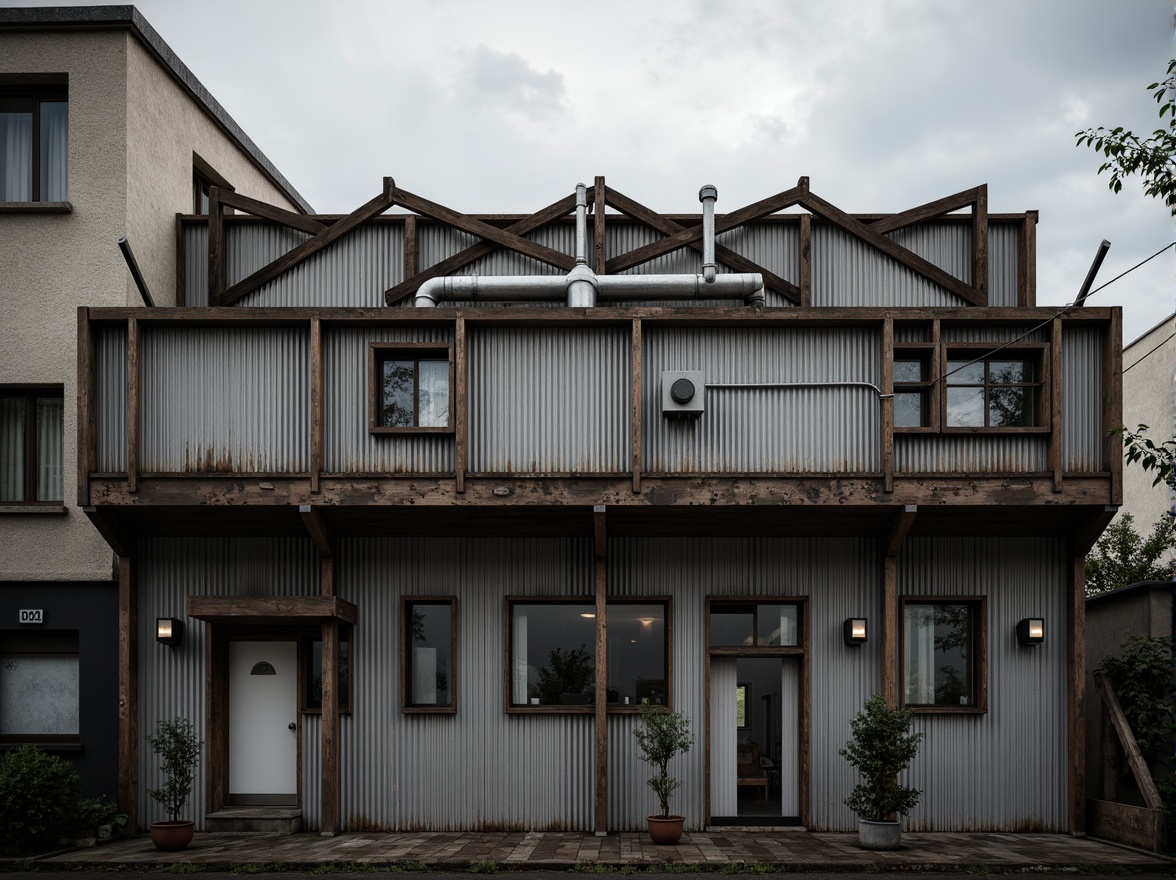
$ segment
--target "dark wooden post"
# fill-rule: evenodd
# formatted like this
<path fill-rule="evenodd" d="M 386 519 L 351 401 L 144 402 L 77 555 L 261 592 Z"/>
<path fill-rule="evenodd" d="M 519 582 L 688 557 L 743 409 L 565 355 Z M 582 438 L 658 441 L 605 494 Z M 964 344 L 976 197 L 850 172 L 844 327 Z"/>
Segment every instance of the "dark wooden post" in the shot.
<path fill-rule="evenodd" d="M 118 693 L 118 803 L 127 816 L 127 828 L 134 831 L 139 829 L 138 776 L 138 655 L 136 567 L 132 556 L 118 556 L 118 664 L 119 670 Z"/>
<path fill-rule="evenodd" d="M 596 684 L 595 691 L 595 805 L 594 828 L 596 834 L 601 836 L 607 833 L 607 756 L 608 742 L 607 719 L 607 548 L 605 516 L 605 506 L 598 505 L 593 507 L 595 555 L 596 660 L 595 665 Z"/>
<path fill-rule="evenodd" d="M 803 213 L 800 217 L 799 236 L 799 273 L 800 307 L 811 307 L 812 292 L 811 287 L 811 215 Z"/>
<path fill-rule="evenodd" d="M 594 271 L 598 274 L 604 274 L 606 261 L 606 231 L 605 224 L 606 202 L 605 197 L 606 189 L 604 176 L 595 176 L 594 199 Z"/>
<path fill-rule="evenodd" d="M 1068 755 L 1068 827 L 1071 834 L 1084 835 L 1086 831 L 1085 752 L 1085 553 L 1074 553 L 1071 558 L 1067 611 L 1067 626 L 1066 630 L 1068 679 L 1067 699 Z"/>
<path fill-rule="evenodd" d="M 137 493 L 140 462 L 141 439 L 140 424 L 140 326 L 137 319 L 131 317 L 128 321 L 126 395 L 127 470 L 128 493 Z"/>
<path fill-rule="evenodd" d="M 883 323 L 881 378 L 881 389 L 882 393 L 880 418 L 881 440 L 881 452 L 884 492 L 891 494 L 894 490 L 894 414 L 893 383 L 894 361 L 894 323 L 892 317 L 886 317 Z"/>
<path fill-rule="evenodd" d="M 632 482 L 632 492 L 638 494 L 641 490 L 642 435 L 642 324 L 640 319 L 633 319 L 631 330 L 631 460 Z"/>
<path fill-rule="evenodd" d="M 322 624 L 322 684 L 321 727 L 321 814 L 320 833 L 324 836 L 335 836 L 339 829 L 339 703 L 338 684 L 339 662 L 339 624 L 335 618 Z M 324 559 L 322 562 L 324 573 L 328 567 L 333 571 L 333 559 Z"/>
<path fill-rule="evenodd" d="M 463 494 L 465 490 L 465 476 L 467 464 L 467 345 L 466 323 L 464 318 L 457 318 L 455 324 L 455 336 L 454 393 L 453 397 L 455 441 L 455 490 L 457 494 Z"/>
<path fill-rule="evenodd" d="M 1063 428 L 1062 423 L 1062 372 L 1062 319 L 1056 316 L 1051 323 L 1051 341 L 1048 384 L 1050 415 L 1050 429 L 1047 466 L 1052 474 L 1054 493 L 1060 493 L 1062 489 L 1063 472 L 1062 451 Z"/>
<path fill-rule="evenodd" d="M 321 476 L 324 464 L 324 418 L 322 337 L 321 320 L 316 317 L 310 320 L 310 474 L 310 494 L 319 494 L 321 487 Z"/>
<path fill-rule="evenodd" d="M 89 477 L 96 468 L 96 355 L 88 308 L 81 306 L 78 310 L 77 374 L 77 491 L 78 505 L 84 507 L 90 504 Z"/>

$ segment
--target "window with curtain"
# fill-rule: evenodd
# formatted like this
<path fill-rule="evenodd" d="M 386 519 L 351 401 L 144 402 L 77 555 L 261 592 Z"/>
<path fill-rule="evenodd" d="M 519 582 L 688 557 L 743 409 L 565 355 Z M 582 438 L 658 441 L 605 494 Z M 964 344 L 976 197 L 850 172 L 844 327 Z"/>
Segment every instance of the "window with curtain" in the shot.
<path fill-rule="evenodd" d="M 58 87 L 0 86 L 0 202 L 65 202 L 68 197 L 68 104 L 66 88 Z"/>
<path fill-rule="evenodd" d="M 983 648 L 983 600 L 971 599 L 966 601 L 944 600 L 904 600 L 902 613 L 903 631 L 903 704 L 911 708 L 962 709 L 983 709 L 985 704 L 985 671 L 982 666 L 985 652 Z"/>
<path fill-rule="evenodd" d="M 373 433 L 422 432 L 451 432 L 450 409 L 450 390 L 452 386 L 452 347 L 371 343 L 369 350 L 369 429 Z"/>
<path fill-rule="evenodd" d="M 63 499 L 63 435 L 64 411 L 61 388 L 0 388 L 0 504 L 60 504 Z"/>

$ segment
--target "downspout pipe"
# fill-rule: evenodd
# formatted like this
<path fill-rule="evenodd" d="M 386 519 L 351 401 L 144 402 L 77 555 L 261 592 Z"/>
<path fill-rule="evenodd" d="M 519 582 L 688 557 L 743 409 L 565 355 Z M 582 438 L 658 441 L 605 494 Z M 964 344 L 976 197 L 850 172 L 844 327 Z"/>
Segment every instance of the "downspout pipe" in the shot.
<path fill-rule="evenodd" d="M 576 228 L 575 265 L 566 278 L 566 299 L 568 307 L 587 308 L 595 307 L 597 296 L 597 277 L 587 264 L 587 201 L 585 184 L 579 183 L 576 188 Z"/>
<path fill-rule="evenodd" d="M 717 200 L 717 188 L 712 185 L 704 185 L 699 192 L 699 198 L 703 206 L 703 276 L 706 283 L 711 284 L 715 281 L 717 268 L 715 258 L 715 230 L 714 205 Z"/>

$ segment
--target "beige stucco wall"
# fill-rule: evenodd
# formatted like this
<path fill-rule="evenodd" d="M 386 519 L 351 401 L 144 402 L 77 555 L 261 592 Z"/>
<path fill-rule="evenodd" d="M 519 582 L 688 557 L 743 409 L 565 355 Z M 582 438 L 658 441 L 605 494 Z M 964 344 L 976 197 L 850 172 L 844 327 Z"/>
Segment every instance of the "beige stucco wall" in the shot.
<path fill-rule="evenodd" d="M 1123 416 L 1125 425 L 1133 431 L 1140 423 L 1149 425 L 1148 436 L 1158 442 L 1176 436 L 1176 337 L 1176 316 L 1172 316 L 1126 347 L 1123 356 Z M 1160 517 L 1166 515 L 1172 502 L 1171 492 L 1163 485 L 1153 486 L 1154 473 L 1145 471 L 1135 463 L 1124 466 L 1123 488 L 1125 501 L 1121 511 L 1133 514 L 1137 531 L 1145 534 Z"/>
<path fill-rule="evenodd" d="M 68 197 L 73 209 L 69 214 L 0 213 L 0 384 L 60 383 L 64 388 L 64 514 L 0 513 L 0 580 L 109 580 L 112 575 L 112 552 L 77 505 L 76 339 L 78 306 L 140 306 L 140 299 L 117 247 L 117 237 L 127 234 L 158 304 L 174 304 L 175 254 L 175 214 L 191 210 L 192 154 L 195 150 L 242 193 L 285 207 L 292 206 L 127 29 L 98 30 L 76 32 L 0 33 L 0 73 L 67 74 L 69 93 Z"/>
<path fill-rule="evenodd" d="M 233 140 L 227 138 L 211 117 L 186 93 L 137 40 L 130 40 L 127 59 L 127 77 L 130 100 L 126 110 L 128 200 L 128 238 L 158 305 L 175 305 L 175 214 L 192 212 L 193 153 L 197 153 L 240 193 L 291 210 L 297 210 Z M 128 279 L 128 303 L 140 305 L 138 293 Z"/>
<path fill-rule="evenodd" d="M 126 303 L 125 270 L 116 243 L 126 217 L 126 32 L 102 31 L 88 33 L 0 34 L 0 73 L 67 73 L 69 92 L 68 195 L 74 211 L 68 214 L 0 214 L 0 383 L 61 383 L 64 387 L 64 483 L 65 515 L 0 514 L 0 580 L 111 579 L 112 553 L 76 504 L 76 349 L 77 305 L 120 306 Z"/>

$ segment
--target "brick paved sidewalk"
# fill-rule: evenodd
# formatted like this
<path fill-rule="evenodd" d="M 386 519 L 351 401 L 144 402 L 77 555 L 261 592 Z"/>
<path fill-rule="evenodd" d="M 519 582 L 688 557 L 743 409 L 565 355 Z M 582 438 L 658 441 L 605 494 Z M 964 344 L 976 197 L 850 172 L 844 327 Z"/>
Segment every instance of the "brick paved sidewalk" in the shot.
<path fill-rule="evenodd" d="M 190 863 L 223 869 L 246 864 L 273 864 L 293 867 L 347 863 L 464 870 L 479 863 L 495 863 L 500 869 L 567 869 L 578 865 L 651 866 L 664 864 L 695 865 L 701 870 L 715 870 L 731 865 L 775 865 L 792 870 L 850 869 L 865 866 L 944 870 L 981 868 L 1006 869 L 1075 867 L 1087 872 L 1097 868 L 1115 871 L 1172 870 L 1176 865 L 1171 859 L 1098 841 L 1059 834 L 968 833 L 905 833 L 903 849 L 892 852 L 868 852 L 859 847 L 856 834 L 760 831 L 687 833 L 676 846 L 653 846 L 644 833 L 616 833 L 603 837 L 578 833 L 348 833 L 326 838 L 312 832 L 292 835 L 197 833 L 189 848 L 174 854 L 155 850 L 146 834 L 122 838 L 100 846 L 52 855 L 36 860 L 39 868 L 124 865 L 140 867 Z"/>

